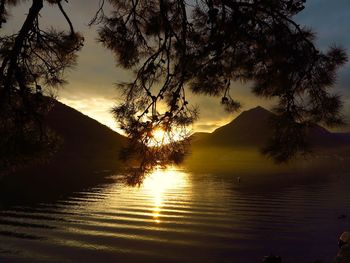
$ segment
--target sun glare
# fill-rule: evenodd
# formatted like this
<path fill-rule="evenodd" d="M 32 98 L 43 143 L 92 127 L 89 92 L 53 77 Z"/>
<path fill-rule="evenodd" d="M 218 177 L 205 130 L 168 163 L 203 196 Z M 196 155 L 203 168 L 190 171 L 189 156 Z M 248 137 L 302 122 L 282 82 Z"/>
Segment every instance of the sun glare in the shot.
<path fill-rule="evenodd" d="M 153 147 L 157 147 L 169 144 L 172 142 L 174 142 L 182 140 L 186 137 L 182 132 L 175 130 L 174 130 L 170 132 L 166 132 L 164 129 L 160 128 L 157 128 L 152 131 L 151 137 L 147 145 Z"/>
<path fill-rule="evenodd" d="M 157 223 L 161 223 L 161 214 L 163 210 L 162 208 L 168 200 L 169 196 L 173 196 L 170 194 L 177 189 L 182 188 L 189 186 L 187 174 L 174 168 L 166 168 L 168 169 L 157 168 L 154 172 L 147 177 L 144 182 L 142 187 L 144 191 L 148 192 L 149 195 L 153 197 L 153 220 Z"/>
<path fill-rule="evenodd" d="M 152 135 L 154 139 L 162 144 L 166 143 L 164 141 L 167 136 L 166 137 L 166 133 L 163 129 L 159 128 L 157 129 L 155 129 L 152 133 Z"/>

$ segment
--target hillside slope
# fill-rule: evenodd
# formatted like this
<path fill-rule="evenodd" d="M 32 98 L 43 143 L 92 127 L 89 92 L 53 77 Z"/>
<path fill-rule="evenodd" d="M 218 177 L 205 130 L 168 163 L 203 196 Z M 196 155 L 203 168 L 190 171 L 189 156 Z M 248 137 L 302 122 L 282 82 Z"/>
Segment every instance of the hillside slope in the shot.
<path fill-rule="evenodd" d="M 311 146 L 312 154 L 307 156 L 300 156 L 288 163 L 284 164 L 275 164 L 273 160 L 268 158 L 261 153 L 261 149 L 266 146 L 273 133 L 273 128 L 271 119 L 275 114 L 261 107 L 257 107 L 243 112 L 236 118 L 228 124 L 217 129 L 213 132 L 208 134 L 193 134 L 191 153 L 186 160 L 185 164 L 188 169 L 192 171 L 235 174 L 242 174 L 246 173 L 257 174 L 287 173 L 304 171 L 311 171 L 334 170 L 338 168 L 348 167 L 348 160 L 350 160 L 350 134 L 345 134 L 333 133 L 317 125 L 311 128 L 308 133 L 307 140 Z"/>
<path fill-rule="evenodd" d="M 198 144 L 221 146 L 260 146 L 269 138 L 271 134 L 271 130 L 269 124 L 269 119 L 274 115 L 268 111 L 261 107 L 257 107 L 250 110 L 242 112 L 239 116 L 229 123 L 217 129 L 209 135 L 202 139 L 197 141 Z"/>
<path fill-rule="evenodd" d="M 273 133 L 273 126 L 272 119 L 275 115 L 273 113 L 259 106 L 258 107 L 242 112 L 239 116 L 229 123 L 217 129 L 212 133 L 204 137 L 200 137 L 194 141 L 194 147 L 206 147 L 210 146 L 225 147 L 244 147 L 261 148 L 267 144 Z M 350 142 L 349 138 L 350 138 L 349 134 L 341 134 L 333 133 L 320 126 L 316 125 L 308 131 L 308 141 L 312 146 L 321 147 L 341 146 L 342 144 Z M 195 133 L 193 137 L 198 137 Z"/>
<path fill-rule="evenodd" d="M 119 153 L 122 147 L 127 141 L 125 137 L 113 131 L 104 125 L 72 108 L 57 101 L 55 101 L 52 109 L 45 119 L 45 123 L 55 134 L 59 136 L 61 143 L 58 151 L 52 157 L 44 156 L 39 160 L 35 160 L 23 166 L 10 171 L 0 178 L 0 196 L 4 203 L 9 202 L 26 201 L 30 202 L 41 201 L 45 201 L 51 198 L 56 198 L 66 193 L 95 185 L 107 181 L 106 175 L 110 175 L 120 168 Z"/>
<path fill-rule="evenodd" d="M 52 109 L 49 113 L 46 119 L 46 124 L 63 139 L 63 146 L 60 152 L 64 154 L 68 154 L 74 157 L 83 156 L 94 158 L 111 158 L 115 157 L 123 144 L 125 144 L 127 139 L 123 136 L 115 132 L 106 126 L 91 118 L 72 108 L 57 101 L 55 101 Z"/>

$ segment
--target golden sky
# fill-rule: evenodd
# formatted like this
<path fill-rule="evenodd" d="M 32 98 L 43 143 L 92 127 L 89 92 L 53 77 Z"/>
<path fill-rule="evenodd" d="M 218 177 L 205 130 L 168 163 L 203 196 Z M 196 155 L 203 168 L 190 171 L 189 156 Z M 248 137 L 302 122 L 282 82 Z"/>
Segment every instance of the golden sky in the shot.
<path fill-rule="evenodd" d="M 69 83 L 57 92 L 58 100 L 78 110 L 117 131 L 119 130 L 110 112 L 111 108 L 120 98 L 114 83 L 132 79 L 132 73 L 118 68 L 111 52 L 102 47 L 96 40 L 96 27 L 89 28 L 87 24 L 97 10 L 99 1 L 93 0 L 70 0 L 65 7 L 75 26 L 76 30 L 81 32 L 85 38 L 85 46 L 80 53 L 77 67 L 67 72 L 66 77 Z M 306 9 L 297 18 L 298 22 L 311 26 L 318 34 L 318 46 L 323 49 L 335 43 L 339 44 L 350 49 L 350 0 L 339 0 L 335 1 L 323 0 L 309 0 Z M 205 96 L 190 96 L 190 103 L 199 106 L 200 117 L 193 127 L 195 131 L 205 131 L 209 132 L 231 121 L 238 114 L 228 114 L 220 107 L 220 98 L 209 98 Z M 273 102 L 257 98 L 250 93 L 249 84 L 237 84 L 233 84 L 232 95 L 242 103 L 244 110 L 260 105 L 269 108 Z M 336 91 L 344 96 L 345 104 L 344 111 L 346 115 L 350 117 L 350 68 L 349 64 L 341 71 Z M 29 7 L 27 3 L 15 8 L 11 11 L 12 17 L 5 26 L 5 32 L 16 32 L 24 19 Z M 59 13 L 50 7 L 45 6 L 42 18 L 45 25 L 58 27 L 62 29 L 66 28 L 65 22 Z"/>

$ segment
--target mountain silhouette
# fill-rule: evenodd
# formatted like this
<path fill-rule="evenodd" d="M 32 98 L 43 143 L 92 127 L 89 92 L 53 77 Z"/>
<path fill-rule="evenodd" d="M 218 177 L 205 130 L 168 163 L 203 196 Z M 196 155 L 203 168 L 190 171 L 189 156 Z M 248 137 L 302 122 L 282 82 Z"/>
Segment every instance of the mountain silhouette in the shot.
<path fill-rule="evenodd" d="M 52 100 L 53 106 L 51 110 L 44 120 L 44 125 L 48 126 L 53 133 L 59 138 L 59 150 L 52 155 L 44 156 L 39 160 L 32 160 L 30 163 L 20 167 L 0 177 L 0 199 L 10 202 L 23 201 L 33 202 L 50 200 L 67 193 L 106 182 L 109 178 L 105 176 L 112 174 L 121 167 L 119 160 L 119 153 L 123 145 L 127 143 L 127 138 L 121 135 L 95 120 L 66 105 L 55 100 Z"/>
<path fill-rule="evenodd" d="M 59 153 L 74 156 L 83 156 L 91 158 L 116 158 L 121 147 L 126 143 L 127 139 L 123 136 L 112 130 L 108 127 L 70 107 L 58 101 L 53 101 L 53 107 L 47 116 L 45 121 L 46 125 L 62 139 L 63 143 Z"/>
<path fill-rule="evenodd" d="M 250 145 L 261 146 L 269 138 L 271 134 L 271 130 L 269 125 L 269 121 L 273 115 L 272 113 L 261 107 L 257 107 L 252 109 L 242 112 L 239 116 L 229 123 L 217 129 L 212 133 L 208 136 L 197 142 L 200 142 L 211 145 L 220 146 L 239 145 L 244 146 Z"/>
<path fill-rule="evenodd" d="M 53 101 L 53 107 L 47 116 L 44 123 L 59 137 L 60 143 L 58 152 L 50 159 L 44 167 L 40 166 L 32 168 L 35 170 L 44 169 L 48 171 L 54 171 L 58 177 L 66 177 L 69 175 L 77 180 L 83 176 L 93 176 L 100 171 L 117 169 L 119 165 L 119 153 L 124 145 L 127 143 L 127 138 L 121 135 L 95 120 L 68 106 L 58 101 Z"/>
<path fill-rule="evenodd" d="M 194 147 L 198 146 L 205 147 L 213 146 L 224 147 L 232 147 L 232 146 L 260 148 L 266 146 L 266 145 L 273 134 L 273 124 L 272 120 L 275 115 L 271 112 L 260 106 L 259 106 L 243 112 L 231 122 L 217 129 L 213 132 L 204 136 L 195 134 L 193 136 L 194 140 L 193 141 Z M 329 146 L 335 146 L 350 142 L 349 138 L 350 138 L 349 134 L 343 134 L 333 133 L 318 125 L 315 125 L 308 130 L 307 139 L 312 146 L 318 146 L 322 147 Z"/>
<path fill-rule="evenodd" d="M 257 107 L 243 112 L 228 124 L 223 126 L 208 134 L 192 134 L 192 142 L 191 153 L 186 159 L 184 165 L 189 171 L 203 173 L 224 174 L 242 177 L 245 185 L 255 185 L 261 182 L 262 184 L 268 182 L 273 185 L 277 182 L 283 183 L 287 176 L 291 181 L 300 180 L 315 180 L 324 175 L 330 174 L 336 170 L 341 172 L 348 171 L 348 160 L 350 160 L 350 134 L 345 134 L 333 133 L 322 127 L 317 125 L 309 128 L 306 139 L 310 146 L 311 154 L 307 155 L 299 155 L 286 163 L 277 163 L 271 158 L 262 154 L 261 150 L 268 145 L 274 131 L 272 118 L 276 116 L 273 113 L 261 107 Z"/>
<path fill-rule="evenodd" d="M 192 143 L 195 143 L 204 139 L 208 136 L 212 134 L 211 133 L 205 132 L 197 132 L 193 134 L 192 134 L 190 138 Z"/>

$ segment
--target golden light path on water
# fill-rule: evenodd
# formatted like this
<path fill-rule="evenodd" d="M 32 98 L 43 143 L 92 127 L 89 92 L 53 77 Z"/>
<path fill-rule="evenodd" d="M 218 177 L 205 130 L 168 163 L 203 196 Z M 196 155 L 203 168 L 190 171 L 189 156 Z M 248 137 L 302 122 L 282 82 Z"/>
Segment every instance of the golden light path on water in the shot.
<path fill-rule="evenodd" d="M 171 166 L 166 168 L 157 168 L 146 176 L 144 180 L 140 186 L 127 186 L 123 181 L 123 175 L 117 176 L 117 182 L 104 189 L 99 195 L 102 197 L 98 202 L 89 203 L 86 209 L 90 211 L 105 211 L 108 215 L 113 214 L 113 218 L 118 218 L 128 224 L 132 224 L 135 220 L 142 221 L 150 227 L 159 226 L 162 222 L 172 220 L 178 210 L 181 211 L 188 203 L 192 198 L 192 182 L 189 173 L 176 167 Z"/>
<path fill-rule="evenodd" d="M 175 167 L 165 169 L 158 168 L 148 175 L 140 187 L 125 186 L 124 174 L 111 175 L 111 180 L 107 183 L 87 188 L 63 197 L 58 200 L 39 203 L 34 206 L 24 204 L 0 208 L 0 262 L 50 262 L 54 263 L 67 262 L 185 262 L 213 262 L 242 263 L 261 262 L 262 257 L 273 251 L 283 256 L 283 262 L 314 262 L 315 258 L 320 258 L 325 262 L 333 262 L 337 249 L 337 238 L 348 226 L 348 221 L 338 219 L 335 212 L 350 213 L 350 198 L 348 177 L 344 174 L 342 181 L 329 180 L 316 183 L 296 184 L 279 188 L 268 188 L 264 191 L 238 188 L 234 175 L 189 172 Z M 244 186 L 249 178 L 245 176 L 240 184 Z"/>
<path fill-rule="evenodd" d="M 159 223 L 161 222 L 161 217 L 162 207 L 164 203 L 172 192 L 176 191 L 189 185 L 189 181 L 188 174 L 179 170 L 173 167 L 170 167 L 165 169 L 158 168 L 149 175 L 146 178 L 139 190 L 152 197 L 153 201 L 153 216 L 154 222 Z"/>

